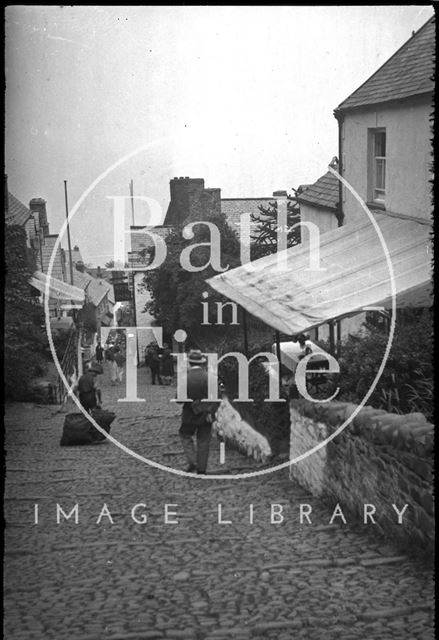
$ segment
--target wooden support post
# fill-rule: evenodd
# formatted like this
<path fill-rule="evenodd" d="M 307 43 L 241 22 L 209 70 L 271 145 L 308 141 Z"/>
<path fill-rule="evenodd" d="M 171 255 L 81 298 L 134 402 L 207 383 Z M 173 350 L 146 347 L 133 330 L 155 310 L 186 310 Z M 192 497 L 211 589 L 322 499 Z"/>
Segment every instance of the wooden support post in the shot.
<path fill-rule="evenodd" d="M 280 395 L 282 384 L 282 377 L 281 370 L 282 366 L 281 361 L 280 337 L 280 334 L 278 330 L 277 329 L 275 333 L 276 345 L 276 354 L 279 365 L 279 377 L 278 381 L 279 393 Z"/>
<path fill-rule="evenodd" d="M 336 322 L 337 328 L 337 338 L 336 353 L 336 357 L 338 358 L 340 354 L 341 336 L 341 320 L 337 320 Z"/>
<path fill-rule="evenodd" d="M 278 330 L 277 329 L 275 333 L 276 347 L 276 353 L 279 364 L 279 368 L 281 364 L 281 359 L 280 340 L 280 335 Z"/>
<path fill-rule="evenodd" d="M 247 318 L 247 314 L 246 309 L 242 308 L 243 329 L 244 337 L 244 352 L 247 358 L 248 358 L 248 337 Z"/>
<path fill-rule="evenodd" d="M 335 357 L 335 339 L 334 322 L 332 319 L 329 323 L 329 334 L 330 350 L 330 354 Z"/>
<path fill-rule="evenodd" d="M 77 368 L 77 372 L 78 378 L 83 375 L 83 366 L 82 351 L 81 347 L 82 339 L 82 329 L 79 329 L 78 333 L 77 354 L 77 361 L 78 365 Z"/>

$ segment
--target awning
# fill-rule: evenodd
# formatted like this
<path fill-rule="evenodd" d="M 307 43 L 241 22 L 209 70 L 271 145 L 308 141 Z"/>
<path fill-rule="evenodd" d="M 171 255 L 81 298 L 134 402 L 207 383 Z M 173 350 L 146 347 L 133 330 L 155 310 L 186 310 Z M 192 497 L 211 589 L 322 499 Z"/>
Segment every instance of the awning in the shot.
<path fill-rule="evenodd" d="M 49 282 L 49 295 L 50 299 L 68 300 L 76 302 L 84 302 L 85 298 L 85 292 L 79 288 L 52 277 L 49 278 L 47 275 L 39 271 L 35 271 L 29 282 L 34 287 L 43 294 L 46 295 L 47 282 Z"/>
<path fill-rule="evenodd" d="M 375 228 L 369 219 L 360 226 L 347 225 L 320 235 L 320 267 L 325 270 L 310 270 L 310 250 L 307 242 L 215 276 L 207 281 L 215 290 L 239 304 L 250 313 L 276 329 L 289 335 L 296 334 L 334 319 L 358 313 L 371 307 L 392 308 L 391 280 L 384 250 Z M 391 217 L 377 213 L 377 221 L 387 246 L 394 271 L 397 307 L 428 307 L 432 306 L 431 263 L 432 252 L 431 239 L 431 226 L 428 221 Z M 283 261 L 287 268 L 282 270 Z"/>

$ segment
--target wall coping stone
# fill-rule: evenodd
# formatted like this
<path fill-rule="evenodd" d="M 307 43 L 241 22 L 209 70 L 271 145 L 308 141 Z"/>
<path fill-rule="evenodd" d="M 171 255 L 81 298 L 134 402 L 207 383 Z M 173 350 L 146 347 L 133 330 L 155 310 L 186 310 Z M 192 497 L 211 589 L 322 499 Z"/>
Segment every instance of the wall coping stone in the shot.
<path fill-rule="evenodd" d="M 362 408 L 347 427 L 352 433 L 379 444 L 388 444 L 399 449 L 405 449 L 420 445 L 424 451 L 430 453 L 433 447 L 434 426 L 426 420 L 425 416 L 420 411 L 407 414 L 395 414 L 389 413 L 382 409 L 376 409 L 367 405 Z M 323 422 L 328 426 L 330 432 L 344 423 L 358 406 L 352 403 L 339 401 L 317 404 L 304 399 L 295 399 L 290 401 L 290 409 L 296 410 L 300 414 L 317 422 Z"/>

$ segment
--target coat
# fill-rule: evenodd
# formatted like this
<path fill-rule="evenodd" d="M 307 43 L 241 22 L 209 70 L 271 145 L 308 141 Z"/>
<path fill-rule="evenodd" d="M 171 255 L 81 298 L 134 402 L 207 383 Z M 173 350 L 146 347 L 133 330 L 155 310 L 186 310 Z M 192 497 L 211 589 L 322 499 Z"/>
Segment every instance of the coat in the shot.
<path fill-rule="evenodd" d="M 183 403 L 182 420 L 182 424 L 195 425 L 199 426 L 206 423 L 207 412 L 203 413 L 195 414 L 191 408 L 193 400 L 207 400 L 208 396 L 208 372 L 200 367 L 192 367 L 187 373 L 187 397 L 191 399 Z M 218 403 L 205 403 L 210 407 L 214 406 L 216 410 Z"/>
<path fill-rule="evenodd" d="M 162 356 L 161 363 L 161 374 L 165 377 L 173 377 L 174 373 L 174 365 L 172 353 L 170 349 L 165 349 Z"/>
<path fill-rule="evenodd" d="M 155 348 L 148 348 L 146 352 L 145 359 L 145 364 L 152 369 L 158 369 L 160 364 L 160 362 L 158 354 Z"/>

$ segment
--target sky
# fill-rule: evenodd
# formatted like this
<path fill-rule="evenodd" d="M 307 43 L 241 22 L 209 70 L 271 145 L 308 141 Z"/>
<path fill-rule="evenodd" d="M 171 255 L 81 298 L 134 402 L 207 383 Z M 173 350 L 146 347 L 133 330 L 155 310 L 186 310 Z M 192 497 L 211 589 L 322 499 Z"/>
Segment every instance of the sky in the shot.
<path fill-rule="evenodd" d="M 176 176 L 204 178 L 206 187 L 220 187 L 222 197 L 260 197 L 316 181 L 323 174 L 338 148 L 338 128 L 332 111 L 384 63 L 434 13 L 430 5 L 269 7 L 265 6 L 23 6 L 6 7 L 6 170 L 9 190 L 26 205 L 36 196 L 46 199 L 51 234 L 60 232 L 66 216 L 64 181 L 67 185 L 72 245 L 78 245 L 86 263 L 103 266 L 114 254 L 113 196 L 129 195 L 129 183 L 133 179 L 134 195 L 156 200 L 155 217 L 147 217 L 148 205 L 138 198 L 135 203 L 135 224 L 161 223 L 169 202 L 169 181 Z M 127 206 L 126 226 L 131 223 L 131 207 Z"/>

